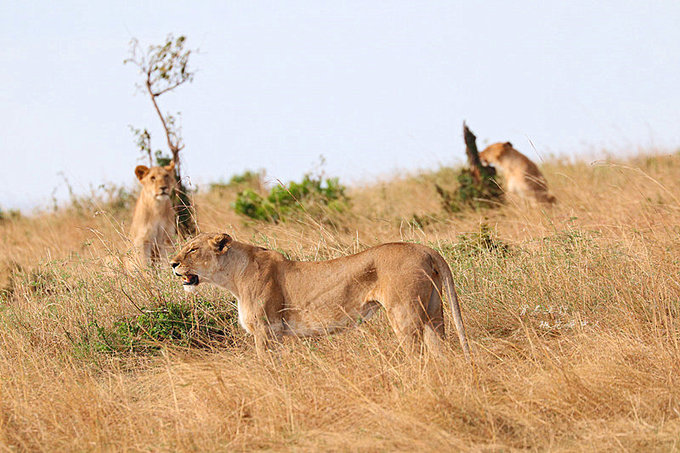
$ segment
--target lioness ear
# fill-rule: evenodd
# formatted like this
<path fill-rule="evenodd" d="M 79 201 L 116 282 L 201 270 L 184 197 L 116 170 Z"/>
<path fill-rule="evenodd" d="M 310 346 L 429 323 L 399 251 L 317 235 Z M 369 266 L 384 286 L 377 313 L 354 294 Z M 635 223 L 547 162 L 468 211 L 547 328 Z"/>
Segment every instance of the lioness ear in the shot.
<path fill-rule="evenodd" d="M 210 241 L 213 248 L 218 252 L 226 252 L 230 246 L 233 241 L 230 235 L 226 234 L 218 234 Z"/>
<path fill-rule="evenodd" d="M 169 164 L 164 167 L 164 168 L 166 171 L 171 172 L 174 170 L 175 166 L 175 161 L 173 160 L 171 160 Z"/>
<path fill-rule="evenodd" d="M 509 142 L 507 142 L 503 145 L 506 147 L 510 147 L 511 149 L 513 145 L 512 144 L 512 143 L 508 141 Z"/>
<path fill-rule="evenodd" d="M 149 171 L 149 168 L 143 165 L 140 165 L 135 168 L 135 174 L 140 181 L 144 178 Z"/>

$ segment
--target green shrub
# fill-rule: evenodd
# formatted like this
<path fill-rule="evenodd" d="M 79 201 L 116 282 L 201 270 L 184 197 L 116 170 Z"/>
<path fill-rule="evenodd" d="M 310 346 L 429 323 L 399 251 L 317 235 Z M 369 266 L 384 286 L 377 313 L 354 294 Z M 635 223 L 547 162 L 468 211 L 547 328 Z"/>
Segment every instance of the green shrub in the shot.
<path fill-rule="evenodd" d="M 498 238 L 494 228 L 485 223 L 481 223 L 479 231 L 463 233 L 457 236 L 458 240 L 455 244 L 451 243 L 432 244 L 430 245 L 444 255 L 452 258 L 471 257 L 475 257 L 487 253 L 492 253 L 504 256 L 510 252 L 510 246 L 506 243 Z"/>
<path fill-rule="evenodd" d="M 269 200 L 264 198 L 254 191 L 250 189 L 239 192 L 236 200 L 233 204 L 234 211 L 239 214 L 258 220 L 273 220 L 278 218 L 274 206 Z"/>
<path fill-rule="evenodd" d="M 273 222 L 278 222 L 298 211 L 308 211 L 318 205 L 325 206 L 335 211 L 343 211 L 346 207 L 348 199 L 345 194 L 346 187 L 339 183 L 338 178 L 325 178 L 306 174 L 301 182 L 292 181 L 287 184 L 273 187 L 267 195 L 263 197 L 251 189 L 247 189 L 240 192 L 232 206 L 236 213 L 257 220 Z"/>
<path fill-rule="evenodd" d="M 16 262 L 12 260 L 5 262 L 0 262 L 0 306 L 4 303 L 9 302 L 15 292 L 17 282 L 19 278 L 18 276 L 22 271 L 22 267 Z"/>
<path fill-rule="evenodd" d="M 210 183 L 209 188 L 209 192 L 220 192 L 229 189 L 239 188 L 245 190 L 244 188 L 248 188 L 258 190 L 263 187 L 265 173 L 264 170 L 255 171 L 247 170 L 245 172 L 233 175 L 228 181 L 221 180 L 220 182 Z"/>
<path fill-rule="evenodd" d="M 0 223 L 11 220 L 16 220 L 21 219 L 22 215 L 20 211 L 15 209 L 11 209 L 7 211 L 4 211 L 0 206 Z"/>
<path fill-rule="evenodd" d="M 76 194 L 68 179 L 64 176 L 64 182 L 69 193 L 69 203 L 65 205 L 65 209 L 71 214 L 81 217 L 90 217 L 103 211 L 112 215 L 116 215 L 124 213 L 130 210 L 134 205 L 136 197 L 134 193 L 130 192 L 127 188 L 111 183 L 103 183 L 96 186 L 90 186 L 89 193 L 81 195 Z M 59 208 L 59 202 L 53 197 L 53 210 L 56 212 Z"/>
<path fill-rule="evenodd" d="M 101 184 L 97 189 L 97 193 L 93 190 L 90 199 L 95 200 L 101 208 L 113 214 L 120 214 L 128 211 L 134 206 L 135 200 L 134 194 L 129 191 L 124 187 L 113 184 Z"/>
<path fill-rule="evenodd" d="M 454 192 L 445 190 L 435 183 L 435 188 L 440 196 L 444 210 L 449 213 L 454 213 L 459 212 L 466 207 L 476 209 L 497 207 L 503 199 L 503 191 L 489 167 L 481 167 L 480 182 L 475 178 L 469 168 L 463 168 L 458 172 L 457 179 L 459 185 Z"/>
<path fill-rule="evenodd" d="M 263 175 L 263 171 L 253 172 L 255 171 L 247 170 L 243 173 L 233 175 L 229 180 L 228 184 L 233 186 L 238 184 L 259 185 L 261 182 Z"/>
<path fill-rule="evenodd" d="M 165 344 L 187 347 L 212 347 L 232 343 L 237 321 L 236 310 L 232 308 L 218 309 L 209 301 L 197 300 L 195 304 L 178 302 L 168 303 L 163 308 L 147 310 L 142 308 L 142 313 L 120 319 L 109 328 L 100 327 L 96 321 L 92 323 L 97 332 L 96 349 L 106 352 L 126 352 L 130 353 L 151 352 L 158 350 Z"/>

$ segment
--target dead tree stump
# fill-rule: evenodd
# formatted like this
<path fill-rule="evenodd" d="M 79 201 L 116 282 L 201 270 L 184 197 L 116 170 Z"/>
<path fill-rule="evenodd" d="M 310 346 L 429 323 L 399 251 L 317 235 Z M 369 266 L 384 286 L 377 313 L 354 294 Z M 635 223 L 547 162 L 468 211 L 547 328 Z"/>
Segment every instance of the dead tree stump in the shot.
<path fill-rule="evenodd" d="M 437 184 L 435 187 L 442 200 L 442 205 L 447 212 L 459 212 L 465 207 L 470 207 L 474 209 L 496 207 L 503 199 L 503 192 L 496 180 L 496 169 L 490 166 L 483 166 L 479 157 L 479 153 L 476 143 L 476 137 L 464 122 L 463 131 L 468 166 L 461 169 L 457 176 L 458 188 L 452 192 L 446 191 Z"/>

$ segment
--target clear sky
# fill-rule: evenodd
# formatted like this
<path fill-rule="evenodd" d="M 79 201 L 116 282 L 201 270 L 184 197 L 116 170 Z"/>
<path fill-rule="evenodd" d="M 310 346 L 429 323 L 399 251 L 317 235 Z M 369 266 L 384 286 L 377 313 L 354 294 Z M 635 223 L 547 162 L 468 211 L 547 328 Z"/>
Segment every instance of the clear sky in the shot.
<path fill-rule="evenodd" d="M 298 178 L 326 156 L 326 172 L 352 183 L 395 172 L 462 162 L 461 123 L 466 119 L 482 144 L 507 140 L 534 159 L 556 154 L 594 153 L 604 148 L 614 153 L 656 149 L 676 150 L 680 144 L 680 1 L 379 1 L 144 1 L 130 2 L 2 0 L 0 10 L 0 208 L 46 206 L 53 193 L 62 200 L 67 195 L 61 172 L 79 193 L 104 181 L 132 185 L 139 155 L 127 125 L 151 128 L 155 149 L 165 142 L 150 101 L 134 89 L 139 77 L 132 65 L 122 65 L 132 36 L 144 44 L 161 43 L 168 32 L 187 35 L 189 46 L 201 49 L 191 62 L 197 71 L 195 82 L 159 99 L 163 111 L 181 111 L 185 143 L 184 168 L 198 186 L 249 169 L 264 168 L 272 179 Z"/>

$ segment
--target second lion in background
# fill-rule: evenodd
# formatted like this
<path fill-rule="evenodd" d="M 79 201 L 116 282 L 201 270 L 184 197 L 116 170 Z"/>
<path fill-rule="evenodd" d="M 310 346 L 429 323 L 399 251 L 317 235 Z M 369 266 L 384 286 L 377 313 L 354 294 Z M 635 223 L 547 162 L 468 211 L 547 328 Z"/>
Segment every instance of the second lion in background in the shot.
<path fill-rule="evenodd" d="M 523 198 L 549 204 L 556 203 L 555 197 L 548 192 L 547 181 L 534 162 L 514 148 L 510 142 L 504 143 L 497 143 L 489 146 L 479 154 L 480 159 L 483 165 L 492 165 L 500 170 L 506 182 L 506 191 L 517 195 Z"/>
<path fill-rule="evenodd" d="M 155 166 L 150 168 L 140 165 L 135 168 L 135 174 L 142 185 L 142 189 L 135 207 L 130 230 L 130 235 L 136 250 L 141 265 L 157 264 L 167 259 L 173 243 L 173 237 L 176 233 L 176 218 L 172 198 L 176 185 L 174 174 L 174 160 L 168 166 Z"/>

